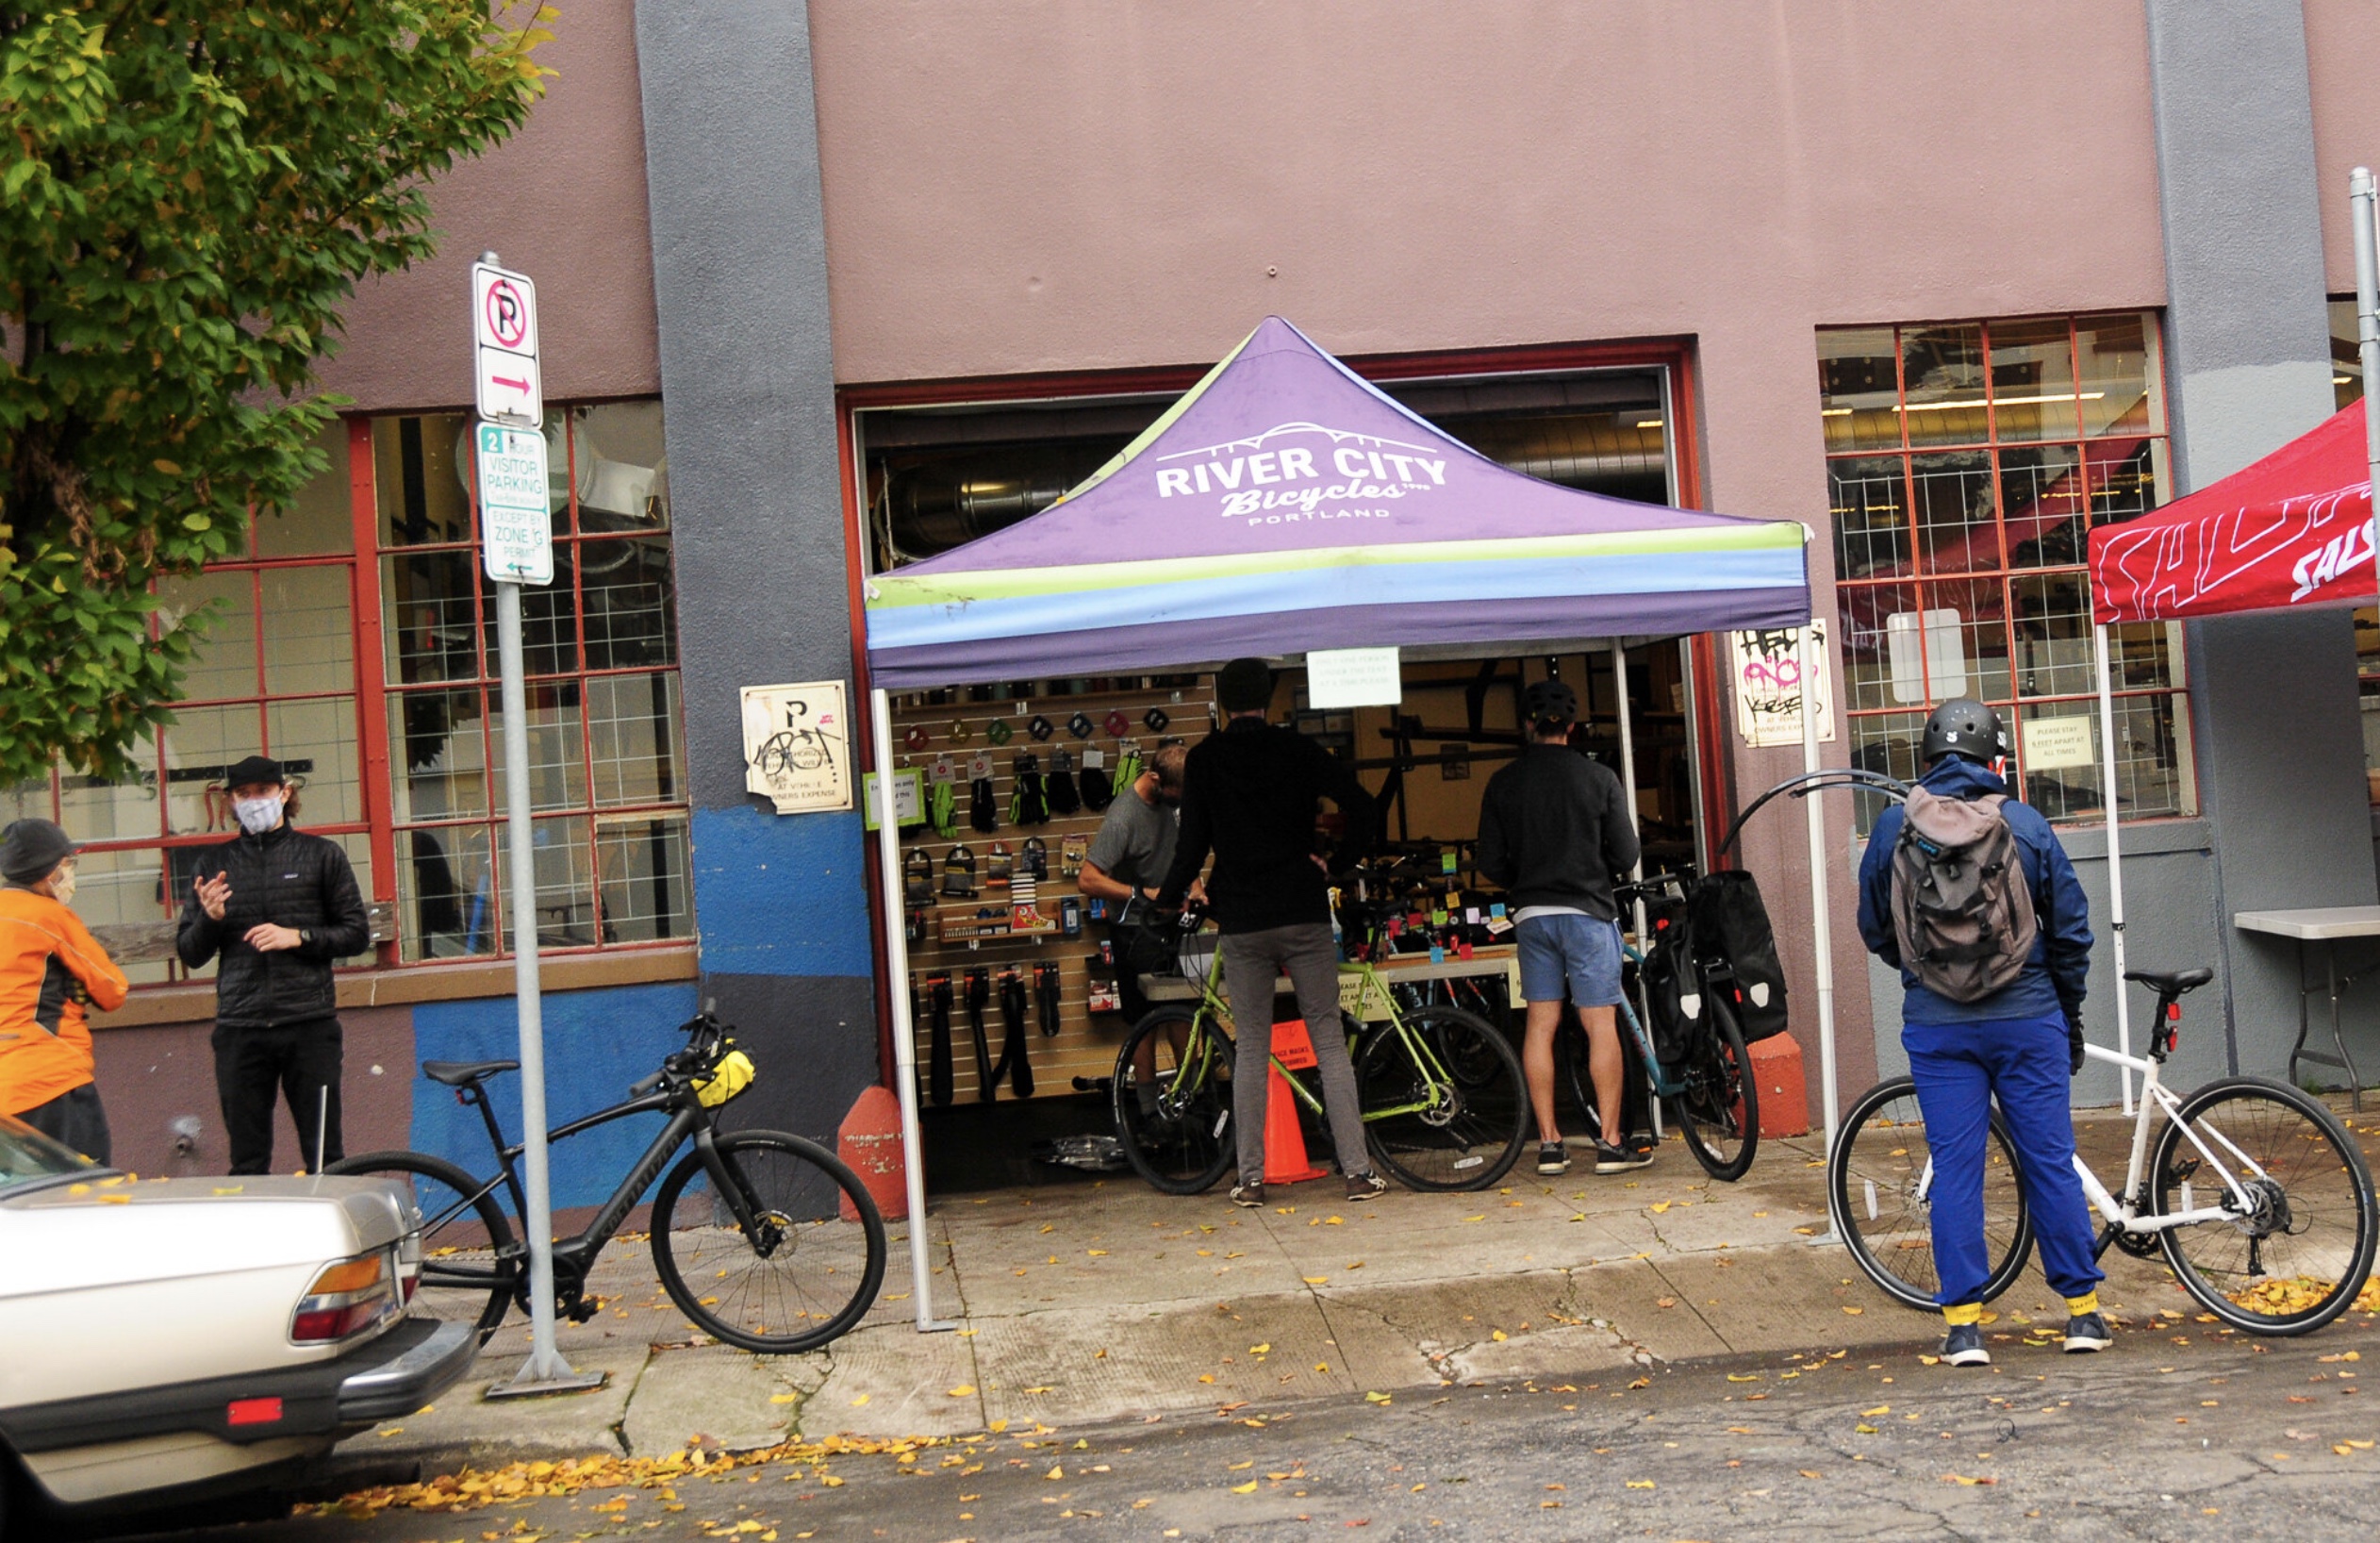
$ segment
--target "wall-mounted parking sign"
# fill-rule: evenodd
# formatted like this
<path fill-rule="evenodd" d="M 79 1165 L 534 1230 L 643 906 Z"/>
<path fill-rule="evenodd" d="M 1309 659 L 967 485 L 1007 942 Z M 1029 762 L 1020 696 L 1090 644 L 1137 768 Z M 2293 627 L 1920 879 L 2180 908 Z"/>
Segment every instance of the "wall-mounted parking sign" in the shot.
<path fill-rule="evenodd" d="M 485 571 L 492 581 L 547 586 L 554 580 L 546 440 L 539 430 L 482 422 L 474 425 L 480 522 Z"/>

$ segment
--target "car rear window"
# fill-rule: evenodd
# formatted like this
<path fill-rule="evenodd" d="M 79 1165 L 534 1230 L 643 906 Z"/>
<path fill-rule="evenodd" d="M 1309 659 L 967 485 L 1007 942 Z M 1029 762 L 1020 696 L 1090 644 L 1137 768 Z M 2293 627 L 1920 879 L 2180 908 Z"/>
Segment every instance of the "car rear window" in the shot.
<path fill-rule="evenodd" d="M 74 1151 L 16 1120 L 0 1115 L 0 1191 L 40 1184 L 63 1176 L 93 1171 L 93 1165 Z"/>

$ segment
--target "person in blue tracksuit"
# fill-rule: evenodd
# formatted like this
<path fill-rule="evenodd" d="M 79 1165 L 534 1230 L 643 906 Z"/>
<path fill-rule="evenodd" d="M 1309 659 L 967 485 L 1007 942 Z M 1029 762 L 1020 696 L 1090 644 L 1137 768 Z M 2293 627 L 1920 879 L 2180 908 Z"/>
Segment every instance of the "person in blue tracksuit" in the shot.
<path fill-rule="evenodd" d="M 2070 1305 L 2064 1350 L 2093 1352 L 2113 1343 L 2097 1302 L 2098 1269 L 2091 1213 L 2073 1165 L 2074 1146 L 2068 1084 L 2083 1064 L 2081 1016 L 2092 943 L 2086 898 L 2052 826 L 2036 809 L 2011 798 L 2002 808 L 2021 856 L 2040 931 L 2032 954 L 2016 980 L 1981 1000 L 1959 1004 L 1926 988 L 1902 958 L 1892 918 L 1893 856 L 1905 818 L 1898 804 L 1886 809 L 1874 827 L 1859 872 L 1859 927 L 1869 951 L 1902 973 L 1904 1037 L 1934 1165 L 1930 1220 L 1946 1334 L 1942 1358 L 1954 1367 L 1989 1364 L 1979 1322 L 1989 1266 L 1982 1226 L 1982 1181 L 1991 1102 L 1997 1099 L 2024 1165 L 2023 1183 L 2047 1282 Z M 1996 713 L 1977 701 L 1945 701 L 1928 718 L 1921 742 L 1922 786 L 1939 796 L 1971 799 L 2009 790 L 1993 768 L 2007 743 Z"/>

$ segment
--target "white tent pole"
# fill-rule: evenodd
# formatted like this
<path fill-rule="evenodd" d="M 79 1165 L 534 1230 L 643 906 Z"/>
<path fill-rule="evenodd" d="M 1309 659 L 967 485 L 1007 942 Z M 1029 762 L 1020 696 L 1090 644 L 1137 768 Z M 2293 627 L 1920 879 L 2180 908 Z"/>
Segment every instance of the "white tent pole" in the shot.
<path fill-rule="evenodd" d="M 2112 986 L 2115 997 L 2119 1052 L 2127 1056 L 2131 1054 L 2128 1009 L 2128 987 L 2124 978 L 2126 968 L 2125 910 L 2121 868 L 2117 771 L 2108 628 L 2101 622 L 2094 629 L 2107 848 L 2115 979 Z M 2124 1110 L 2128 1115 L 2135 1111 L 2132 1075 L 2129 1067 L 2121 1069 Z"/>
<path fill-rule="evenodd" d="M 2371 513 L 2380 522 L 2380 399 L 2376 399 L 2375 381 L 2380 381 L 2380 253 L 2375 250 L 2375 181 L 2370 169 L 2357 166 L 2351 174 L 2351 198 L 2356 274 L 2358 327 L 2367 442 L 2368 472 L 2375 480 Z M 2375 550 L 2375 580 L 2380 583 L 2380 550 Z"/>
<path fill-rule="evenodd" d="M 920 1334 L 955 1329 L 955 1322 L 936 1319 L 932 1316 L 931 1273 L 916 1064 L 915 1031 L 909 987 L 909 961 L 896 801 L 891 705 L 887 690 L 880 688 L 871 691 L 871 736 L 875 767 L 879 861 L 885 923 L 885 950 L 903 1154 L 916 1321 Z"/>
<path fill-rule="evenodd" d="M 1831 932 L 1826 861 L 1826 838 L 1821 799 L 1813 792 L 1805 796 L 1812 903 L 1812 929 L 1819 1019 L 1822 1098 L 1826 1152 L 1832 1152 L 1840 1119 Z M 1818 685 L 1810 625 L 1804 625 L 1797 639 L 1797 656 L 1804 767 L 1806 773 L 1820 770 L 1818 722 L 1814 702 Z"/>
<path fill-rule="evenodd" d="M 1632 829 L 1640 823 L 1635 754 L 1633 740 L 1631 705 L 1627 679 L 1627 659 L 1623 642 L 1615 638 L 1611 644 L 1611 659 L 1614 674 L 1621 750 L 1621 771 L 1628 818 Z M 1640 939 L 1645 937 L 1646 923 L 1644 902 L 1640 896 L 1635 904 L 1635 923 Z M 1630 871 L 1630 879 L 1642 880 L 1645 867 L 1641 856 Z"/>

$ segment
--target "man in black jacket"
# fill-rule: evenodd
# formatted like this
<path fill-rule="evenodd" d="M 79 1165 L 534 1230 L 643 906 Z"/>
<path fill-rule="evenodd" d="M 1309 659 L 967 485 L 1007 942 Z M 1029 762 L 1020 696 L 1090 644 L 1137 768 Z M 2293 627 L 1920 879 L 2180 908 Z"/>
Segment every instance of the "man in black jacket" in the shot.
<path fill-rule="evenodd" d="M 1349 767 L 1295 731 L 1266 722 L 1273 687 L 1270 669 L 1260 659 L 1243 657 L 1218 672 L 1215 693 L 1228 722 L 1186 755 L 1179 839 L 1156 904 L 1177 906 L 1213 850 L 1215 861 L 1206 888 L 1222 935 L 1220 948 L 1236 1039 L 1232 1103 L 1240 1177 L 1231 1198 L 1242 1207 L 1264 1204 L 1264 1131 L 1275 980 L 1283 970 L 1289 974 L 1315 1054 L 1331 1137 L 1351 1202 L 1384 1193 L 1386 1182 L 1371 1170 L 1352 1070 L 1340 1020 L 1337 952 L 1330 925 L 1328 869 L 1314 849 L 1318 799 L 1329 798 L 1340 808 L 1346 829 L 1337 854 L 1343 865 L 1363 855 L 1374 839 L 1376 805 Z"/>
<path fill-rule="evenodd" d="M 212 1036 L 219 1097 L 229 1140 L 232 1174 L 264 1173 L 271 1170 L 275 1088 L 286 1097 L 309 1173 L 342 1157 L 340 1094 L 343 1034 L 337 1014 L 332 961 L 370 948 L 369 918 L 347 856 L 338 843 L 297 831 L 289 821 L 291 792 L 278 761 L 252 755 L 231 769 L 225 783 L 242 833 L 207 852 L 178 921 L 177 951 L 184 965 L 196 970 L 220 954 L 217 1012 Z"/>
<path fill-rule="evenodd" d="M 1553 1045 L 1567 985 L 1589 1038 L 1589 1068 L 1603 1128 L 1596 1142 L 1596 1172 L 1641 1167 L 1651 1160 L 1649 1151 L 1633 1150 L 1623 1136 L 1625 1065 L 1613 1010 L 1621 1000 L 1622 951 L 1612 883 L 1639 861 L 1640 844 L 1618 778 L 1607 768 L 1568 746 L 1578 711 L 1575 692 L 1563 682 L 1548 679 L 1529 686 L 1523 696 L 1530 740 L 1518 759 L 1492 777 L 1482 798 L 1478 855 L 1480 871 L 1506 890 L 1514 923 L 1523 994 L 1527 1002 L 1524 1064 L 1541 1138 L 1538 1172 L 1548 1175 L 1565 1172 L 1569 1161 L 1556 1117 Z"/>

